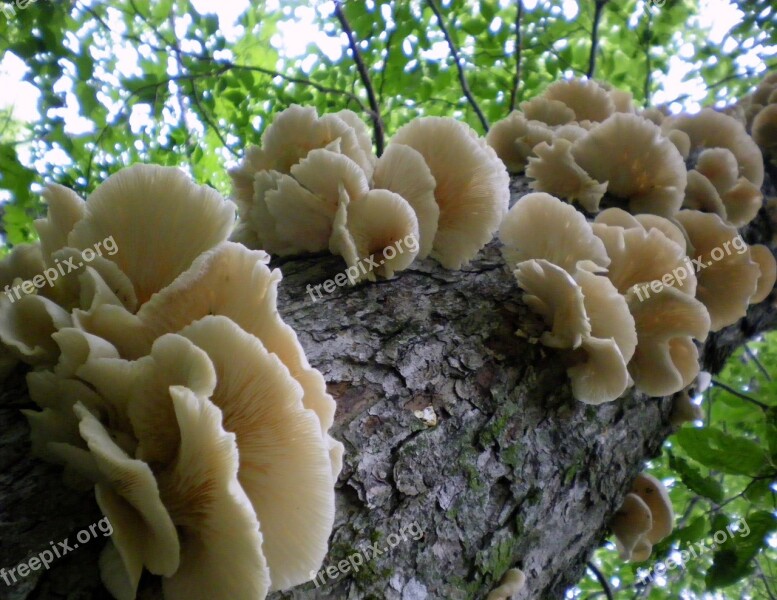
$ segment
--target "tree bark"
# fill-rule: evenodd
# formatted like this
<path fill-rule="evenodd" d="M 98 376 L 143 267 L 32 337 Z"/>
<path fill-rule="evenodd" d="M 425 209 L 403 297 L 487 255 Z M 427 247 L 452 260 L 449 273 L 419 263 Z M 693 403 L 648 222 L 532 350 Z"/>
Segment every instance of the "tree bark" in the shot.
<path fill-rule="evenodd" d="M 322 371 L 339 406 L 333 435 L 346 445 L 345 465 L 337 487 L 337 516 L 326 567 L 315 583 L 271 596 L 277 599 L 370 598 L 400 600 L 484 598 L 511 566 L 521 567 L 528 579 L 520 598 L 558 598 L 581 577 L 590 554 L 606 538 L 608 522 L 646 459 L 657 456 L 670 431 L 671 398 L 649 398 L 632 390 L 621 400 L 595 407 L 573 400 L 564 367 L 554 351 L 515 334 L 517 328 L 529 333 L 542 331 L 542 323 L 520 300 L 521 295 L 494 242 L 462 272 L 446 271 L 430 261 L 419 262 L 393 280 L 338 289 L 315 302 L 306 291 L 307 285 L 322 283 L 344 269 L 341 259 L 331 256 L 296 259 L 277 263 L 285 274 L 278 305 L 283 318 L 295 328 L 312 365 Z M 0 402 L 0 566 L 10 568 L 100 519 L 92 494 L 78 494 L 62 486 L 59 469 L 30 458 L 27 425 L 18 408 L 28 405 L 21 375 L 7 383 Z M 103 541 L 94 540 L 11 588 L 0 581 L 0 599 L 108 598 L 99 583 L 97 560 Z M 759 332 L 777 327 L 772 298 L 752 308 L 744 320 L 709 337 L 702 351 L 703 367 L 716 373 L 737 346 Z M 771 242 L 774 227 L 764 209 L 743 234 L 748 242 Z M 430 426 L 414 413 L 432 406 L 438 423 Z M 513 178 L 513 199 L 527 192 L 525 179 Z M 143 586 L 152 591 L 157 584 L 150 579 Z"/>

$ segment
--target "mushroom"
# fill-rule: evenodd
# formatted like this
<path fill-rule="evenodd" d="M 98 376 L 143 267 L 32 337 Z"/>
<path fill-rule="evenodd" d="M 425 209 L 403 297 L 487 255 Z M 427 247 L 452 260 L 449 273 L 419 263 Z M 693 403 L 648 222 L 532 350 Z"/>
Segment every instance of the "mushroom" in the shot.
<path fill-rule="evenodd" d="M 542 192 L 546 192 L 555 196 L 577 201 L 586 211 L 594 213 L 598 211 L 600 201 L 607 189 L 607 182 L 601 183 L 590 177 L 576 162 L 571 152 L 572 142 L 563 138 L 556 138 L 550 146 L 545 142 L 540 143 L 533 149 L 536 156 L 528 158 L 527 177 L 533 178 L 529 185 L 532 189 Z"/>
<path fill-rule="evenodd" d="M 682 230 L 670 220 L 656 215 L 646 214 L 642 214 L 632 215 L 622 209 L 616 207 L 612 207 L 600 212 L 596 217 L 594 222 L 612 226 L 617 226 L 627 229 L 637 228 L 647 231 L 651 229 L 656 229 L 669 239 L 674 242 L 685 251 L 687 246 L 687 241 Z"/>
<path fill-rule="evenodd" d="M 135 597 L 143 566 L 156 575 L 172 576 L 179 568 L 180 547 L 178 535 L 165 505 L 160 498 L 160 491 L 153 473 L 146 463 L 132 458 L 114 442 L 107 430 L 82 404 L 75 404 L 74 410 L 80 421 L 79 430 L 99 470 L 100 476 L 95 489 L 98 505 L 114 527 L 112 542 L 121 559 L 123 569 L 101 570 L 105 586 L 119 599 Z M 106 560 L 115 566 L 115 561 Z"/>
<path fill-rule="evenodd" d="M 577 164 L 593 178 L 601 182 L 607 182 L 607 193 L 628 200 L 629 212 L 638 213 L 644 212 L 667 217 L 672 217 L 682 204 L 686 182 L 686 172 L 684 160 L 674 144 L 662 134 L 660 128 L 651 122 L 636 115 L 625 113 L 615 113 L 573 144 L 572 153 Z"/>
<path fill-rule="evenodd" d="M 358 275 L 352 281 L 358 281 L 364 278 L 374 281 L 377 275 L 387 278 L 393 277 L 394 273 L 405 269 L 413 262 L 418 252 L 419 226 L 414 209 L 402 196 L 383 189 L 371 190 L 364 198 L 356 202 L 349 202 L 346 194 L 341 205 L 342 214 L 336 219 L 330 244 L 331 251 L 344 257 L 350 269 L 354 269 Z M 360 274 L 359 263 L 371 265 L 368 270 Z"/>
<path fill-rule="evenodd" d="M 506 572 L 501 581 L 499 586 L 489 593 L 487 600 L 509 600 L 517 593 L 524 588 L 526 580 L 524 573 L 519 568 L 511 568 Z"/>
<path fill-rule="evenodd" d="M 374 188 L 387 190 L 401 196 L 414 209 L 418 223 L 419 237 L 418 259 L 422 259 L 427 257 L 431 251 L 438 226 L 440 210 L 435 200 L 434 191 L 437 184 L 422 155 L 411 147 L 400 144 L 390 144 L 376 164 L 374 175 Z"/>
<path fill-rule="evenodd" d="M 718 192 L 708 178 L 703 175 L 693 168 L 687 175 L 687 185 L 683 204 L 683 208 L 716 214 L 724 220 L 727 220 L 727 210 Z"/>
<path fill-rule="evenodd" d="M 451 118 L 424 117 L 413 120 L 400 128 L 390 143 L 411 146 L 423 156 L 436 182 L 434 195 L 440 209 L 439 222 L 431 255 L 446 268 L 457 269 L 472 260 L 478 251 L 491 240 L 507 210 L 509 199 L 509 178 L 504 166 L 492 148 L 467 125 Z"/>
<path fill-rule="evenodd" d="M 723 222 L 717 215 L 688 210 L 683 210 L 675 217 L 684 229 L 697 255 L 693 262 L 698 266 L 696 297 L 707 307 L 711 320 L 711 331 L 717 331 L 726 326 L 734 323 L 746 314 L 750 298 L 756 294 L 760 269 L 757 264 L 751 260 L 748 248 L 734 227 Z"/>
<path fill-rule="evenodd" d="M 532 120 L 539 121 L 549 126 L 557 126 L 566 124 L 576 120 L 576 115 L 574 110 L 566 105 L 563 101 L 551 99 L 541 95 L 520 104 L 521 111 L 527 119 Z"/>
<path fill-rule="evenodd" d="M 552 83 L 540 96 L 544 98 L 561 102 L 574 112 L 576 121 L 589 120 L 595 122 L 600 122 L 605 120 L 615 112 L 615 106 L 613 99 L 602 85 L 592 80 L 562 80 Z"/>
<path fill-rule="evenodd" d="M 524 290 L 523 301 L 536 313 L 540 315 L 551 330 L 543 333 L 539 341 L 547 347 L 570 349 L 578 348 L 584 337 L 590 336 L 591 328 L 585 309 L 582 289 L 564 269 L 544 259 L 523 261 L 517 264 L 514 274 L 519 286 Z"/>
<path fill-rule="evenodd" d="M 550 127 L 539 121 L 530 121 L 519 111 L 512 111 L 507 117 L 493 124 L 486 136 L 486 141 L 495 151 L 497 155 L 504 163 L 508 171 L 517 173 L 523 171 L 527 163 L 527 158 L 533 154 L 533 148 L 542 141 L 549 143 L 553 140 L 554 134 Z"/>
<path fill-rule="evenodd" d="M 502 222 L 499 232 L 499 238 L 504 246 L 502 251 L 508 266 L 513 267 L 521 261 L 532 259 L 544 259 L 573 274 L 580 268 L 592 271 L 603 271 L 610 263 L 603 242 L 595 236 L 591 227 L 583 215 L 570 205 L 546 193 L 530 193 L 520 198 L 512 207 Z"/>
<path fill-rule="evenodd" d="M 640 298 L 634 289 L 629 290 L 625 297 L 635 322 L 638 341 L 635 353 L 629 365 L 629 371 L 638 389 L 651 396 L 660 397 L 676 393 L 690 384 L 699 372 L 698 351 L 693 342 L 693 338 L 703 342 L 710 330 L 710 316 L 701 302 L 673 287 L 666 287 L 646 298 Z"/>
<path fill-rule="evenodd" d="M 47 266 L 52 266 L 52 255 L 57 251 L 67 246 L 68 235 L 74 227 L 85 215 L 85 202 L 78 194 L 66 187 L 56 184 L 51 184 L 45 187 L 42 194 L 48 205 L 47 217 L 35 220 L 34 224 L 39 236 L 42 255 Z"/>
<path fill-rule="evenodd" d="M 704 418 L 704 414 L 700 406 L 694 402 L 687 390 L 683 390 L 672 399 L 672 411 L 670 417 L 670 422 L 673 426 L 678 427 L 687 422 L 695 422 Z"/>
<path fill-rule="evenodd" d="M 211 188 L 194 184 L 185 173 L 177 168 L 138 164 L 123 169 L 108 178 L 87 198 L 84 218 L 78 222 L 68 236 L 68 246 L 80 250 L 94 247 L 110 237 L 114 240 L 118 252 L 102 257 L 115 263 L 132 283 L 140 305 L 170 283 L 190 266 L 196 257 L 225 239 L 234 224 L 234 205 L 224 201 L 218 193 Z"/>
<path fill-rule="evenodd" d="M 749 246 L 751 259 L 759 265 L 760 273 L 755 294 L 750 298 L 749 303 L 752 304 L 760 303 L 768 297 L 774 287 L 777 276 L 777 263 L 772 252 L 767 246 L 759 244 Z"/>
<path fill-rule="evenodd" d="M 172 386 L 170 392 L 181 441 L 175 460 L 168 469 L 158 475 L 160 496 L 179 532 L 181 541 L 180 567 L 162 581 L 165 598 L 201 600 L 223 597 L 240 600 L 263 600 L 271 587 L 271 576 L 263 550 L 263 531 L 248 497 L 238 481 L 238 470 L 240 461 L 235 434 L 226 432 L 222 426 L 222 412 L 206 398 L 200 397 L 184 387 Z"/>
<path fill-rule="evenodd" d="M 636 495 L 648 506 L 652 519 L 652 524 L 645 537 L 653 546 L 671 534 L 674 522 L 674 513 L 668 492 L 663 483 L 651 475 L 643 473 L 637 476 L 632 486 L 631 492 Z"/>
<path fill-rule="evenodd" d="M 753 139 L 761 148 L 764 152 L 772 155 L 772 159 L 776 158 L 774 155 L 777 148 L 777 102 L 769 104 L 759 111 L 753 120 L 751 132 Z"/>
<path fill-rule="evenodd" d="M 678 130 L 671 130 L 667 135 L 667 137 L 675 146 L 684 160 L 687 160 L 690 154 L 691 146 L 690 138 L 684 131 Z"/>
<path fill-rule="evenodd" d="M 69 312 L 47 298 L 34 294 L 22 296 L 13 302 L 4 295 L 0 295 L 0 340 L 6 347 L 12 356 L 30 365 L 39 366 L 51 366 L 57 361 L 58 349 L 51 336 L 57 331 L 73 324 Z"/>
<path fill-rule="evenodd" d="M 623 502 L 611 522 L 610 526 L 616 538 L 616 546 L 622 560 L 631 560 L 636 547 L 653 527 L 651 511 L 643 499 L 635 493 L 628 493 L 625 497 Z"/>

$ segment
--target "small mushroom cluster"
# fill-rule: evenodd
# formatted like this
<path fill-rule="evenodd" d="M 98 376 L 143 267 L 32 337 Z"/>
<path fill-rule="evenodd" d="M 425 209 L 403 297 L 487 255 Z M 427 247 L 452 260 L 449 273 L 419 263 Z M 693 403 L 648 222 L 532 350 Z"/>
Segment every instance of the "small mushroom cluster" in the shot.
<path fill-rule="evenodd" d="M 627 561 L 642 562 L 650 557 L 653 546 L 667 537 L 673 531 L 674 514 L 668 492 L 662 482 L 648 474 L 640 474 L 635 480 L 630 491 L 626 496 L 611 523 L 611 529 L 616 538 L 616 545 L 621 559 Z"/>
<path fill-rule="evenodd" d="M 374 156 L 366 126 L 353 112 L 346 110 L 319 117 L 314 109 L 293 106 L 280 113 L 264 133 L 261 147 L 249 147 L 239 166 L 231 171 L 240 222 L 231 239 L 272 254 L 291 255 L 329 250 L 345 259 L 349 268 L 368 258 L 380 267 L 361 276 L 373 280 L 377 276 L 390 277 L 409 266 L 415 258 L 433 257 L 446 268 L 457 269 L 469 262 L 491 239 L 506 211 L 509 198 L 507 171 L 492 149 L 466 125 L 451 118 L 427 117 L 415 119 L 398 130 L 379 159 Z M 383 250 L 409 237 L 417 241 L 389 254 Z"/>
<path fill-rule="evenodd" d="M 766 75 L 753 93 L 743 98 L 736 104 L 725 110 L 745 125 L 755 141 L 773 164 L 777 165 L 777 72 L 773 72 Z"/>
<path fill-rule="evenodd" d="M 196 185 L 179 169 L 137 164 L 108 177 L 85 201 L 66 188 L 51 185 L 46 191 L 48 216 L 36 222 L 41 244 L 17 247 L 0 265 L 2 282 L 39 273 L 57 258 L 80 257 L 84 250 L 111 236 L 117 249 L 57 279 L 52 286 L 13 302 L 0 297 L 0 334 L 4 355 L 35 367 L 27 376 L 29 394 L 40 410 L 27 411 L 34 455 L 64 467 L 66 483 L 82 489 L 94 488 L 98 505 L 113 525 L 113 534 L 100 559 L 101 576 L 108 590 L 119 600 L 135 598 L 143 570 L 161 576 L 165 599 L 256 598 L 309 581 L 324 559 L 334 521 L 334 484 L 341 468 L 343 446 L 328 435 L 336 409 L 320 372 L 311 368 L 293 330 L 279 317 L 276 302 L 280 272 L 268 269 L 268 254 L 227 241 L 235 221 L 234 206 L 209 187 Z"/>
<path fill-rule="evenodd" d="M 485 600 L 510 600 L 525 587 L 526 578 L 524 572 L 517 568 L 511 568 L 506 572 L 501 581 L 499 586 L 491 591 Z"/>

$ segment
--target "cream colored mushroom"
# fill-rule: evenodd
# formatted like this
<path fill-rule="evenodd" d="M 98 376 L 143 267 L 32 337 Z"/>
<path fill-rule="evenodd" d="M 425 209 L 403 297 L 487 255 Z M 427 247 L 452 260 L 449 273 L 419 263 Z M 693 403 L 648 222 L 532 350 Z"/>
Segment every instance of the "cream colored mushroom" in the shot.
<path fill-rule="evenodd" d="M 777 103 L 773 103 L 766 106 L 758 112 L 753 121 L 751 130 L 754 141 L 760 146 L 765 153 L 769 153 L 773 155 L 777 149 Z"/>
<path fill-rule="evenodd" d="M 613 533 L 616 537 L 616 546 L 622 560 L 631 560 L 635 548 L 641 540 L 652 528 L 652 516 L 648 505 L 637 495 L 629 492 L 624 499 L 623 503 L 616 513 L 610 525 Z"/>
<path fill-rule="evenodd" d="M 22 296 L 13 302 L 4 295 L 0 295 L 0 340 L 15 357 L 28 364 L 39 366 L 51 366 L 56 362 L 58 355 L 58 347 L 51 337 L 56 331 L 72 325 L 71 315 L 56 303 L 42 296 L 33 294 Z"/>
<path fill-rule="evenodd" d="M 607 193 L 627 200 L 630 212 L 637 213 L 645 212 L 671 218 L 682 204 L 686 183 L 686 170 L 683 158 L 673 143 L 664 136 L 655 124 L 634 114 L 615 113 L 573 144 L 572 153 L 576 161 L 590 176 L 598 181 L 608 183 Z"/>
<path fill-rule="evenodd" d="M 519 111 L 513 111 L 506 118 L 493 124 L 486 137 L 487 143 L 491 146 L 510 172 L 522 172 L 526 166 L 528 157 L 532 155 L 534 146 L 543 141 L 549 143 L 553 140 L 554 134 L 550 127 L 539 121 L 530 121 Z"/>
<path fill-rule="evenodd" d="M 237 480 L 240 461 L 235 434 L 226 432 L 222 426 L 222 412 L 211 402 L 180 386 L 172 386 L 170 391 L 181 441 L 175 461 L 170 468 L 158 475 L 160 495 L 180 533 L 181 545 L 179 568 L 163 580 L 164 597 L 173 600 L 208 600 L 221 597 L 239 600 L 263 600 L 271 587 L 271 578 L 263 550 L 263 532 L 248 497 Z"/>
<path fill-rule="evenodd" d="M 502 251 L 508 266 L 512 268 L 521 261 L 532 259 L 545 259 L 572 274 L 579 268 L 593 271 L 604 270 L 610 263 L 603 243 L 593 233 L 591 226 L 582 214 L 570 205 L 546 193 L 532 193 L 524 196 L 515 203 L 502 222 L 499 232 L 499 238 L 504 246 Z"/>
<path fill-rule="evenodd" d="M 767 298 L 774 287 L 777 276 L 777 263 L 771 250 L 765 245 L 756 244 L 749 246 L 751 259 L 759 265 L 760 273 L 755 294 L 750 298 L 749 303 L 754 304 L 761 302 Z"/>
<path fill-rule="evenodd" d="M 56 184 L 52 184 L 44 187 L 43 196 L 48 205 L 47 217 L 35 220 L 34 224 L 40 238 L 41 250 L 47 266 L 51 266 L 53 263 L 51 258 L 54 252 L 67 246 L 68 235 L 74 227 L 85 215 L 85 202 L 78 194 L 66 187 Z"/>
<path fill-rule="evenodd" d="M 103 258 L 115 262 L 133 284 L 138 302 L 142 304 L 191 266 L 194 259 L 226 238 L 234 223 L 234 205 L 223 200 L 214 189 L 194 184 L 186 174 L 177 168 L 138 164 L 121 170 L 104 181 L 87 199 L 84 218 L 78 222 L 68 236 L 68 246 L 78 249 L 93 248 L 110 237 L 114 240 L 117 250 L 114 255 L 104 254 Z"/>
<path fill-rule="evenodd" d="M 640 298 L 634 288 L 628 291 L 626 299 L 635 322 L 638 341 L 635 353 L 629 365 L 629 371 L 638 389 L 651 396 L 659 397 L 676 393 L 690 384 L 699 372 L 698 351 L 692 340 L 704 341 L 710 329 L 710 319 L 709 314 L 702 303 L 673 287 L 666 287 L 646 298 Z"/>
<path fill-rule="evenodd" d="M 534 148 L 535 157 L 529 157 L 525 175 L 533 179 L 529 184 L 532 189 L 568 199 L 577 201 L 586 211 L 594 213 L 599 210 L 599 203 L 607 189 L 607 182 L 601 183 L 590 177 L 576 162 L 571 152 L 572 142 L 562 138 L 558 138 L 553 141 L 552 145 L 542 142 Z"/>
<path fill-rule="evenodd" d="M 450 118 L 422 117 L 409 122 L 398 130 L 391 143 L 402 144 L 412 147 L 423 156 L 436 182 L 435 198 L 440 208 L 439 224 L 431 255 L 446 268 L 457 269 L 472 260 L 479 250 L 491 240 L 507 210 L 509 199 L 509 178 L 504 166 L 492 148 L 465 124 Z"/>
<path fill-rule="evenodd" d="M 413 208 L 418 222 L 419 238 L 418 259 L 426 258 L 431 252 L 439 221 L 440 210 L 433 193 L 437 184 L 422 155 L 411 147 L 398 144 L 390 144 L 377 162 L 374 174 L 374 188 L 388 190 L 402 197 Z"/>
<path fill-rule="evenodd" d="M 540 96 L 549 100 L 560 101 L 574 112 L 576 121 L 588 120 L 596 122 L 604 121 L 615 112 L 615 105 L 612 98 L 604 87 L 592 80 L 563 80 L 552 83 Z"/>
<path fill-rule="evenodd" d="M 501 580 L 500 585 L 489 593 L 487 600 L 509 600 L 525 587 L 526 578 L 523 572 L 517 568 L 512 568 L 507 571 Z"/>
<path fill-rule="evenodd" d="M 760 270 L 757 264 L 751 260 L 748 248 L 734 227 L 725 223 L 716 215 L 684 210 L 677 214 L 677 221 L 683 226 L 697 255 L 693 262 L 698 267 L 696 297 L 705 305 L 710 314 L 712 331 L 716 331 L 737 321 L 746 314 L 750 298 L 756 294 L 757 286 Z"/>
<path fill-rule="evenodd" d="M 687 184 L 683 206 L 684 208 L 717 214 L 725 221 L 727 218 L 727 214 L 726 207 L 714 185 L 703 175 L 693 168 L 687 175 Z"/>
<path fill-rule="evenodd" d="M 124 571 L 102 571 L 103 580 L 109 590 L 118 598 L 134 598 L 144 565 L 153 574 L 171 576 L 179 569 L 180 548 L 178 535 L 166 507 L 162 502 L 156 480 L 148 465 L 127 455 L 112 439 L 105 427 L 82 405 L 76 403 L 74 410 L 80 421 L 79 429 L 100 472 L 100 478 L 96 483 L 96 495 L 99 506 L 111 523 L 114 529 L 112 540 L 124 566 Z"/>
<path fill-rule="evenodd" d="M 342 214 L 336 219 L 330 244 L 331 251 L 344 257 L 349 267 L 355 270 L 358 275 L 353 281 L 358 281 L 364 278 L 374 281 L 377 276 L 392 278 L 395 272 L 403 270 L 409 266 L 418 254 L 419 244 L 419 228 L 415 211 L 403 197 L 387 190 L 378 189 L 371 191 L 358 202 L 349 202 L 346 195 L 341 206 Z M 365 265 L 362 272 L 359 268 L 359 263 Z"/>
<path fill-rule="evenodd" d="M 632 486 L 631 492 L 637 495 L 649 508 L 652 519 L 652 524 L 645 537 L 653 546 L 671 534 L 674 524 L 674 512 L 668 492 L 662 482 L 651 475 L 643 473 L 637 476 Z"/>
<path fill-rule="evenodd" d="M 684 160 L 687 160 L 690 154 L 691 146 L 691 142 L 689 136 L 684 131 L 678 130 L 671 130 L 667 135 L 667 137 L 675 146 Z"/>
<path fill-rule="evenodd" d="M 687 422 L 695 422 L 704 418 L 704 414 L 700 406 L 694 402 L 687 390 L 683 390 L 676 396 L 672 399 L 672 411 L 670 417 L 670 422 L 673 426 L 678 427 Z"/>
<path fill-rule="evenodd" d="M 544 96 L 538 96 L 528 101 L 522 102 L 520 105 L 521 110 L 527 119 L 532 120 L 539 121 L 549 126 L 553 126 L 564 125 L 576 120 L 576 115 L 574 110 L 566 105 L 563 101 L 551 99 Z"/>
<path fill-rule="evenodd" d="M 543 259 L 523 261 L 517 264 L 514 274 L 519 286 L 524 290 L 523 301 L 536 313 L 540 315 L 551 330 L 543 332 L 540 340 L 544 345 L 555 348 L 571 349 L 578 348 L 585 337 L 590 336 L 591 328 L 584 305 L 582 289 L 565 270 Z"/>

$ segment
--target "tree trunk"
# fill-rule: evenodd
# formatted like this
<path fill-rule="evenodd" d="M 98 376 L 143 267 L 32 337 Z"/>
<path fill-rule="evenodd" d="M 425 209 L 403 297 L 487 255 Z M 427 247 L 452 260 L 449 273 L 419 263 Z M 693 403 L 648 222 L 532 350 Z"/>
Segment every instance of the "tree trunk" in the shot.
<path fill-rule="evenodd" d="M 669 432 L 670 399 L 649 398 L 632 390 L 621 400 L 595 407 L 573 400 L 564 368 L 555 352 L 516 335 L 514 331 L 540 332 L 542 322 L 519 300 L 521 295 L 494 242 L 462 272 L 446 271 L 430 261 L 417 263 L 391 281 L 342 288 L 313 302 L 305 287 L 322 283 L 344 269 L 341 259 L 331 256 L 288 260 L 279 265 L 284 273 L 279 302 L 280 314 L 296 329 L 312 365 L 322 371 L 339 406 L 333 435 L 346 445 L 345 467 L 338 483 L 336 522 L 326 566 L 315 582 L 272 598 L 370 598 L 400 600 L 484 598 L 509 567 L 519 566 L 528 578 L 520 598 L 558 598 L 581 577 L 590 554 L 605 539 L 608 523 L 645 459 L 656 456 Z M 0 566 L 10 568 L 100 519 L 92 494 L 78 494 L 63 487 L 59 469 L 30 458 L 27 424 L 17 409 L 29 404 L 19 375 L 7 384 L 0 402 Z M 103 541 L 94 540 L 12 587 L 0 582 L 0 599 L 107 598 L 99 583 L 97 559 Z M 703 367 L 716 373 L 736 347 L 758 332 L 777 326 L 777 317 L 769 300 L 751 309 L 746 319 L 709 337 L 703 352 Z M 764 209 L 743 235 L 750 242 L 771 242 L 773 226 Z M 526 192 L 525 180 L 513 180 L 514 199 Z M 436 425 L 414 414 L 432 406 Z M 153 590 L 157 583 L 144 580 L 145 588 Z"/>

